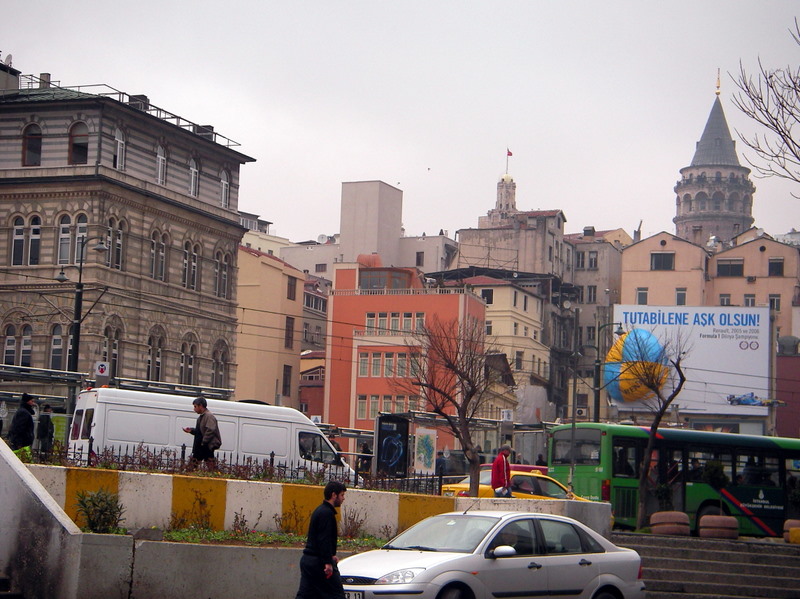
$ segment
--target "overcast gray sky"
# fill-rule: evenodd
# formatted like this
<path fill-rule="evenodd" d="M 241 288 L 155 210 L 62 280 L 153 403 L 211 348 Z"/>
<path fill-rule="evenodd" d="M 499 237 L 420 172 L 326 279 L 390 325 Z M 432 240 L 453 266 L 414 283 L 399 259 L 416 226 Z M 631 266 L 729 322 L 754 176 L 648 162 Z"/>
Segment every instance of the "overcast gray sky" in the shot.
<path fill-rule="evenodd" d="M 135 1 L 5 0 L 0 42 L 3 57 L 12 52 L 14 67 L 29 75 L 47 71 L 63 85 L 104 83 L 131 94 L 146 93 L 153 104 L 202 124 L 213 124 L 218 132 L 241 143 L 240 150 L 258 160 L 242 169 L 239 207 L 274 223 L 273 232 L 296 241 L 338 232 L 341 181 L 382 180 L 404 191 L 404 222 L 408 236 L 477 226 L 477 219 L 494 205 L 497 179 L 505 170 L 507 146 L 513 153 L 508 168 L 516 182 L 519 209 L 563 209 L 569 233 L 591 224 L 600 229 L 623 227 L 630 233 L 643 219 L 643 235 L 674 230 L 675 195 L 672 190 L 681 169 L 690 162 L 713 103 L 717 69 L 722 69 L 722 102 L 731 128 L 751 135 L 756 126 L 736 110 L 730 100 L 740 59 L 752 71 L 759 56 L 768 66 L 798 65 L 800 50 L 787 33 L 800 9 L 796 0 L 764 1 L 713 0 L 543 2 L 390 1 Z M 800 186 L 773 179 L 755 179 L 755 224 L 774 234 L 800 227 L 800 202 L 789 195 Z"/>

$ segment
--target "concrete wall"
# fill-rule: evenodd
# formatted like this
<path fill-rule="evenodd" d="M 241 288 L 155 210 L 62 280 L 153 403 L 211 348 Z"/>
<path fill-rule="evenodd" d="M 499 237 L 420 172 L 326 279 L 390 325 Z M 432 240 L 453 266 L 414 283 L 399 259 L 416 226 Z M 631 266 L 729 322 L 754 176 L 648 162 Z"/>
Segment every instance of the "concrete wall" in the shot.
<path fill-rule="evenodd" d="M 126 510 L 125 527 L 166 526 L 174 515 L 191 518 L 201 511 L 215 529 L 230 529 L 237 513 L 244 515 L 251 527 L 273 531 L 280 520 L 305 533 L 310 512 L 321 502 L 321 487 L 192 477 L 22 464 L 4 443 L 0 443 L 0 554 L 0 575 L 11 579 L 12 589 L 31 599 L 142 599 L 156 597 L 196 596 L 199 588 L 208 599 L 229 597 L 233 587 L 238 598 L 281 599 L 295 595 L 298 582 L 299 550 L 181 544 L 135 540 L 130 536 L 83 534 L 69 516 L 76 517 L 75 494 L 80 490 L 110 489 L 119 493 Z M 455 510 L 496 509 L 563 514 L 578 519 L 606 536 L 610 536 L 610 505 L 591 502 L 453 498 L 350 489 L 341 516 L 364 521 L 363 531 L 386 538 L 430 515 Z"/>

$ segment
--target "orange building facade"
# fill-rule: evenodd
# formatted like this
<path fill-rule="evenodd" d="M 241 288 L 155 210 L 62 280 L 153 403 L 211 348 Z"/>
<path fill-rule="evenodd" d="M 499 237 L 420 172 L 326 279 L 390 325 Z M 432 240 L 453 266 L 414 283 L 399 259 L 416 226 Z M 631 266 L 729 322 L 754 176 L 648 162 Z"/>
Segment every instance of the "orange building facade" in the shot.
<path fill-rule="evenodd" d="M 399 413 L 427 410 L 420 397 L 403 388 L 402 382 L 410 376 L 414 344 L 413 331 L 421 327 L 428 319 L 437 318 L 442 321 L 474 319 L 482 323 L 485 318 L 485 305 L 482 299 L 465 288 L 443 288 L 426 286 L 422 273 L 416 268 L 381 267 L 379 258 L 374 255 L 359 257 L 359 263 L 335 265 L 334 284 L 329 300 L 326 361 L 325 400 L 324 421 L 340 427 L 373 430 L 376 416 L 381 412 Z"/>

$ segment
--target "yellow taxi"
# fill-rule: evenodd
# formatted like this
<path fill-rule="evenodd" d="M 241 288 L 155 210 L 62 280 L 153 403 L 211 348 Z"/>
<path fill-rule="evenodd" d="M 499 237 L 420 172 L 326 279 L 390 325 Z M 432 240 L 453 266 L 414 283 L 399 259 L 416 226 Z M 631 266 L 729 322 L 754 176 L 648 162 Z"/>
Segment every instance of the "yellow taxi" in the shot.
<path fill-rule="evenodd" d="M 530 499 L 572 499 L 584 501 L 588 500 L 573 494 L 563 485 L 554 479 L 535 471 L 526 471 L 514 470 L 513 465 L 510 473 L 511 481 L 512 497 Z M 458 483 L 442 485 L 441 495 L 452 497 L 469 497 L 470 476 L 467 476 Z M 494 497 L 494 491 L 491 487 L 491 469 L 480 470 L 478 497 Z"/>

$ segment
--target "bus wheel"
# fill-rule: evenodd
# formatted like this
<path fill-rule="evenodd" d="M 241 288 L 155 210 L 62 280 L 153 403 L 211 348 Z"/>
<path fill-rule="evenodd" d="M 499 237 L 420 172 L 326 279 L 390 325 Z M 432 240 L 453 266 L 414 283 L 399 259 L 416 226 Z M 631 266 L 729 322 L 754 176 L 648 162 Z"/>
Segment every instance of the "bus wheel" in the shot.
<path fill-rule="evenodd" d="M 699 536 L 700 525 L 700 521 L 703 516 L 712 515 L 714 516 L 727 515 L 718 505 L 714 505 L 706 504 L 697 512 L 696 516 L 694 534 Z"/>

